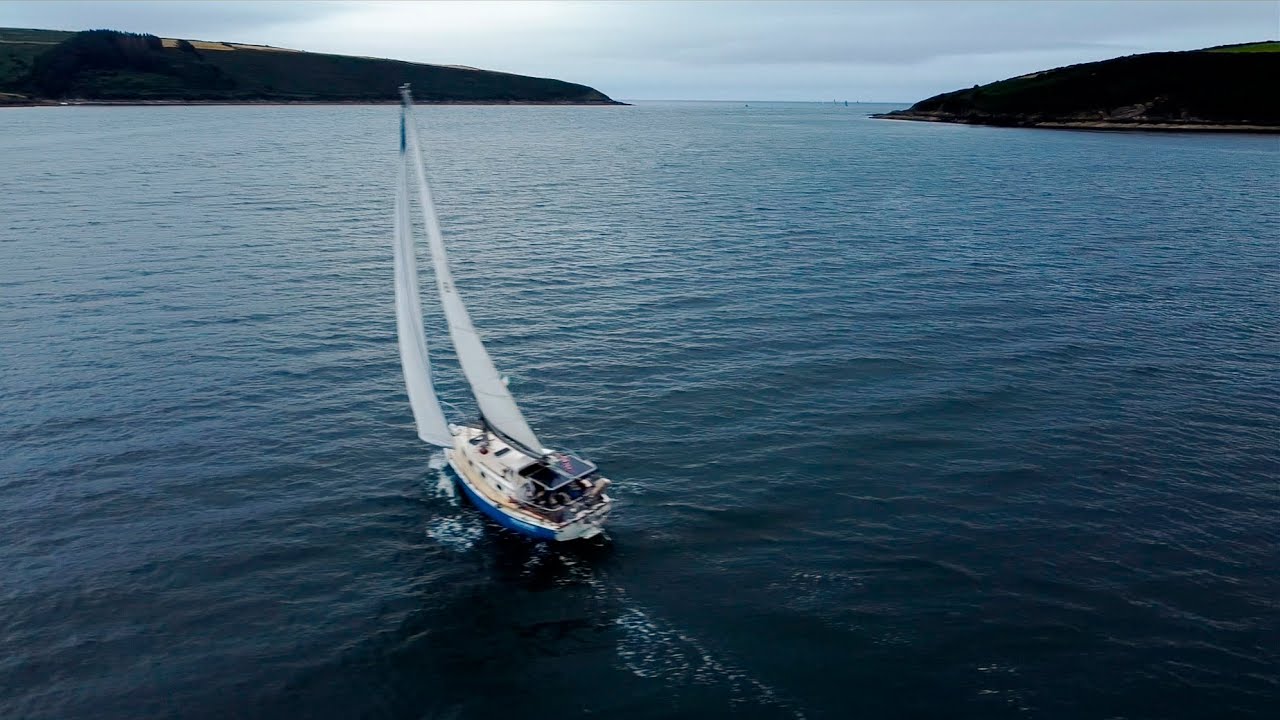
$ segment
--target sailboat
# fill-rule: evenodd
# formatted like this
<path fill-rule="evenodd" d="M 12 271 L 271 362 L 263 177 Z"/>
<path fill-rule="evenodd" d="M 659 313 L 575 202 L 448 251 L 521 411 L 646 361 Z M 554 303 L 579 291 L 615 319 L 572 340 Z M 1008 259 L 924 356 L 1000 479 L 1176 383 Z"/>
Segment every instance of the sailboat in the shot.
<path fill-rule="evenodd" d="M 410 89 L 408 84 L 401 86 L 400 153 L 394 224 L 394 268 L 398 343 L 406 387 L 419 439 L 443 448 L 446 459 L 466 497 L 494 522 L 517 533 L 540 540 L 563 541 L 599 536 L 613 503 L 606 491 L 610 483 L 591 462 L 569 452 L 544 447 L 523 416 L 486 349 L 455 286 L 424 167 Z M 479 410 L 479 421 L 467 424 L 449 424 L 433 386 L 422 313 L 409 201 L 409 164 L 414 168 L 437 290 L 457 358 Z"/>

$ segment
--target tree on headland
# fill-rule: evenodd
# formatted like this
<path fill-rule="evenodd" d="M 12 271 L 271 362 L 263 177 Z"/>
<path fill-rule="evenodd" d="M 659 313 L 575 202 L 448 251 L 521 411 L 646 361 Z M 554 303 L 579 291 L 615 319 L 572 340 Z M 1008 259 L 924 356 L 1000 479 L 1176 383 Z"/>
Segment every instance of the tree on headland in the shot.
<path fill-rule="evenodd" d="M 161 39 L 154 35 L 130 33 L 101 29 L 76 33 L 36 59 L 31 69 L 28 82 L 35 92 L 52 97 L 60 97 L 65 94 L 81 70 L 87 68 L 110 70 L 136 70 L 146 72 L 154 71 L 156 63 L 152 51 L 164 48 Z"/>
<path fill-rule="evenodd" d="M 163 41 L 155 35 L 131 33 L 111 30 L 92 30 L 74 34 L 38 57 L 33 64 L 26 83 L 31 92 L 40 96 L 58 98 L 65 97 L 75 89 L 77 81 L 90 74 L 143 73 L 174 78 L 191 90 L 227 89 L 234 86 L 234 82 L 216 67 L 199 62 L 199 53 L 185 40 L 179 43 L 179 48 L 188 51 L 178 56 L 165 52 Z M 121 88 L 114 95 L 127 98 L 133 94 L 146 95 L 141 91 Z"/>

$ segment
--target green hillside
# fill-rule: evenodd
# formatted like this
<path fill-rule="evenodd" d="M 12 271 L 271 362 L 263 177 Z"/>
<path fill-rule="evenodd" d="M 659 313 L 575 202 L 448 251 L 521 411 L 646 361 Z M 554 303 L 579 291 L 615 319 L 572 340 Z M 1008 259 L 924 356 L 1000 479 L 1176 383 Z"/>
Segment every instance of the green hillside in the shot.
<path fill-rule="evenodd" d="M 1280 42 L 1274 41 L 1263 41 L 1265 42 L 1250 43 L 1215 47 L 1206 49 L 1205 52 L 1236 53 L 1280 52 Z"/>
<path fill-rule="evenodd" d="M 19 103 L 70 101 L 129 102 L 392 102 L 398 100 L 397 87 L 404 82 L 412 83 L 416 100 L 431 102 L 615 104 L 609 97 L 587 86 L 562 81 L 459 67 L 419 64 L 390 60 L 301 52 L 288 49 L 223 42 L 170 39 L 106 30 L 78 32 L 0 28 L 0 102 Z"/>
<path fill-rule="evenodd" d="M 1192 51 L 1142 54 L 1048 70 L 935 96 L 919 102 L 908 109 L 879 116 L 883 118 L 1013 126 L 1142 128 L 1160 126 L 1193 129 L 1280 131 L 1280 43 L 1270 41 Z"/>

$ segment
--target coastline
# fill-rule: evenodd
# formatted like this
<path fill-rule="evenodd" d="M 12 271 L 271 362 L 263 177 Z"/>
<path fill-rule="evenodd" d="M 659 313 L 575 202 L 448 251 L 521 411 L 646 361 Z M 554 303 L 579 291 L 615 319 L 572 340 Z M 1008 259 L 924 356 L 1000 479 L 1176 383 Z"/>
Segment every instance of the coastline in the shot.
<path fill-rule="evenodd" d="M 0 98 L 0 108 L 63 107 L 77 107 L 81 106 L 102 107 L 120 106 L 125 107 L 150 106 L 275 106 L 310 105 L 322 106 L 343 105 L 398 105 L 400 100 L 283 100 L 279 99 L 265 100 L 71 100 L 66 101 L 29 99 L 18 101 L 5 101 Z M 558 101 L 450 100 L 432 101 L 415 101 L 420 105 L 514 106 L 630 106 L 629 103 L 614 101 Z"/>
<path fill-rule="evenodd" d="M 1019 117 L 966 117 L 931 114 L 909 114 L 903 110 L 889 113 L 872 114 L 868 117 L 875 119 L 917 122 L 928 122 L 1012 128 L 1081 130 L 1223 133 L 1280 134 L 1280 126 L 1173 121 L 1166 120 L 1136 121 L 1050 119 L 1039 120 Z"/>

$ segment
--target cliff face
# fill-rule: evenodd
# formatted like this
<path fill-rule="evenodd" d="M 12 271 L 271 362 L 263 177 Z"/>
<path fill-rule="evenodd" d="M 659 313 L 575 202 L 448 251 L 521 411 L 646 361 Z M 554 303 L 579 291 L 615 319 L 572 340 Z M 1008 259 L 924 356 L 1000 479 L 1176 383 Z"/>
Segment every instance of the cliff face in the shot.
<path fill-rule="evenodd" d="M 1250 45 L 1186 52 L 1152 53 L 1059 68 L 943 94 L 920 101 L 908 109 L 877 116 L 886 118 L 1013 126 L 1066 127 L 1161 128 L 1280 131 L 1280 97 L 1275 84 L 1280 75 L 1280 43 L 1257 43 Z"/>
<path fill-rule="evenodd" d="M 179 40 L 104 30 L 70 33 L 52 31 L 0 29 L 0 102 L 19 103 L 61 101 L 142 102 L 398 102 L 397 86 L 410 82 L 419 102 L 618 104 L 593 88 L 568 82 L 452 66 L 428 65 L 378 59 L 309 53 L 278 48 L 230 43 Z"/>

